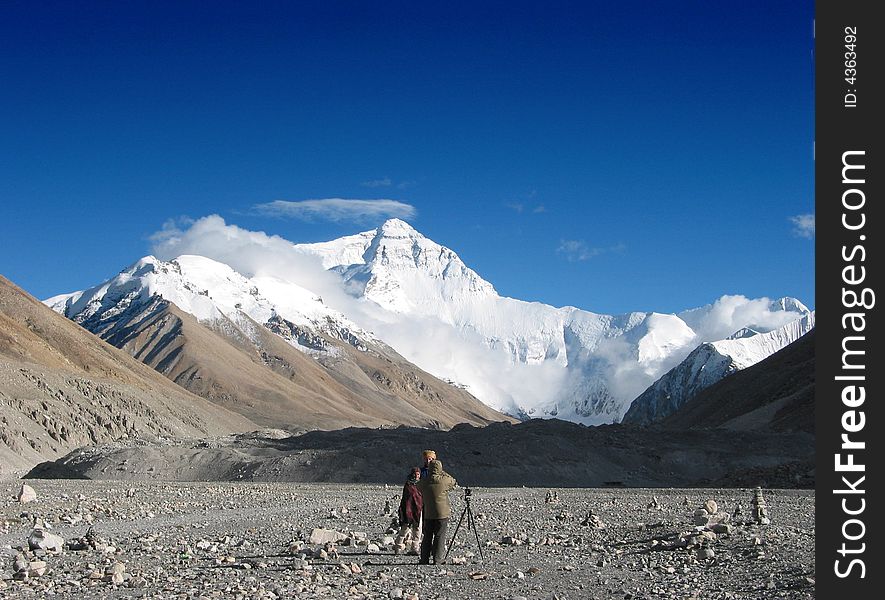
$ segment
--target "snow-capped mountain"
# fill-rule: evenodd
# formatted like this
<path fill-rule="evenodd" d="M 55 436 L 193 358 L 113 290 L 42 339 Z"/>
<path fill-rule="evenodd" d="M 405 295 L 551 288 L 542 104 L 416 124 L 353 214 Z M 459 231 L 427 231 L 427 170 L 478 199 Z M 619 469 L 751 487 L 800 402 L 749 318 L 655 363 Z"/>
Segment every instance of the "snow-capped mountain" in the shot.
<path fill-rule="evenodd" d="M 324 267 L 340 274 L 350 293 L 377 306 L 397 321 L 444 326 L 447 335 L 435 334 L 438 339 L 459 348 L 466 360 L 458 360 L 449 353 L 393 331 L 376 333 L 414 362 L 440 376 L 463 384 L 486 403 L 513 414 L 533 416 L 553 415 L 590 424 L 619 421 L 637 395 L 704 341 L 713 341 L 742 327 L 761 333 L 795 320 L 810 312 L 797 300 L 790 298 L 736 302 L 733 297 L 676 315 L 650 312 L 635 312 L 614 316 L 597 314 L 572 307 L 559 308 L 499 296 L 492 285 L 464 264 L 455 252 L 430 240 L 403 221 L 393 218 L 377 229 L 325 243 L 296 245 L 298 251 L 319 257 Z"/>
<path fill-rule="evenodd" d="M 322 243 L 298 244 L 226 224 L 218 217 L 205 217 L 160 250 L 171 260 L 143 259 L 107 283 L 91 289 L 46 300 L 51 307 L 103 335 L 109 335 L 110 323 L 131 304 L 159 297 L 219 330 L 219 322 L 249 338 L 251 323 L 285 338 L 291 346 L 328 362 L 341 347 L 317 341 L 333 339 L 352 349 L 387 347 L 430 374 L 465 389 L 491 407 L 516 416 L 554 416 L 587 424 L 619 422 L 634 399 L 704 342 L 718 342 L 734 334 L 734 341 L 751 340 L 810 314 L 795 298 L 749 300 L 741 296 L 724 296 L 710 305 L 675 314 L 642 312 L 608 315 L 503 297 L 452 250 L 424 236 L 407 223 L 395 218 L 372 230 Z M 742 368 L 778 349 L 760 342 L 758 352 L 751 352 L 734 368 Z M 324 279 L 290 267 L 309 260 Z"/>
<path fill-rule="evenodd" d="M 758 333 L 750 328 L 743 328 L 725 340 L 703 343 L 694 350 L 678 365 L 669 371 L 634 400 L 623 419 L 624 423 L 646 424 L 663 419 L 676 411 L 699 392 L 733 373 L 758 363 L 779 350 L 794 342 L 814 328 L 816 315 L 812 312 L 802 317 L 768 333 Z"/>

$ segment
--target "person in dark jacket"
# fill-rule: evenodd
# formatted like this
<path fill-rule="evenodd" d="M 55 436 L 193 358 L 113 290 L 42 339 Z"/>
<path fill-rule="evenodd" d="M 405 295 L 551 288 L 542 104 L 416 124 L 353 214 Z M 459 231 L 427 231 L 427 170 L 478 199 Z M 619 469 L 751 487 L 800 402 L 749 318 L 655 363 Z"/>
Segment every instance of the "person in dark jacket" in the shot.
<path fill-rule="evenodd" d="M 397 554 L 401 553 L 409 546 L 408 555 L 419 555 L 421 536 L 420 528 L 423 505 L 422 495 L 418 488 L 418 484 L 421 476 L 419 467 L 412 467 L 404 486 L 398 513 L 398 519 L 400 528 L 395 540 L 395 550 Z"/>
<path fill-rule="evenodd" d="M 456 479 L 444 471 L 441 461 L 435 459 L 428 463 L 428 476 L 420 480 L 418 486 L 423 498 L 423 536 L 419 564 L 430 564 L 431 554 L 434 559 L 434 564 L 442 564 L 445 551 L 446 532 L 451 511 L 451 505 L 447 494 L 457 485 Z"/>

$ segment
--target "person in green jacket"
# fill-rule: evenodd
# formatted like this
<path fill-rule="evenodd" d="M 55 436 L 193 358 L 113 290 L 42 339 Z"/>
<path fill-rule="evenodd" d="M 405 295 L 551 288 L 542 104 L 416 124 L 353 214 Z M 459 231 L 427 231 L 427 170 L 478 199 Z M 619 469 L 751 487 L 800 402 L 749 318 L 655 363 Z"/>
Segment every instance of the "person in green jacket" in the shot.
<path fill-rule="evenodd" d="M 442 564 L 445 551 L 446 532 L 451 512 L 451 505 L 447 494 L 457 485 L 456 480 L 443 470 L 442 462 L 437 459 L 428 462 L 428 477 L 422 477 L 418 483 L 423 499 L 423 534 L 419 564 L 430 564 L 430 557 L 433 556 L 434 564 Z"/>

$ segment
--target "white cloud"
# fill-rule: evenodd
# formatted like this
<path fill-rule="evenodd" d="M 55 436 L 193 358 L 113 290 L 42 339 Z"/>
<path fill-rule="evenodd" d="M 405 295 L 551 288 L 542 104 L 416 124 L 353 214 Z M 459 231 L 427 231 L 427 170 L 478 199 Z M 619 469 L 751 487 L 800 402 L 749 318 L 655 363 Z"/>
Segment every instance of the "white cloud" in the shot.
<path fill-rule="evenodd" d="M 408 360 L 439 377 L 456 381 L 468 387 L 468 391 L 495 408 L 513 414 L 518 414 L 520 407 L 553 405 L 569 373 L 553 361 L 531 364 L 513 361 L 507 353 L 489 348 L 486 342 L 476 333 L 467 328 L 456 328 L 437 319 L 412 315 L 396 314 L 395 319 L 383 308 L 371 302 L 360 302 L 354 308 L 360 311 L 359 315 L 347 314 L 363 327 L 373 331 Z"/>
<path fill-rule="evenodd" d="M 324 270 L 319 259 L 297 251 L 291 242 L 278 236 L 248 230 L 226 224 L 223 218 L 217 215 L 211 215 L 186 224 L 185 228 L 168 221 L 161 230 L 152 236 L 154 255 L 163 260 L 169 260 L 178 256 L 188 254 L 203 256 L 224 263 L 245 276 L 272 276 L 294 282 L 325 298 L 344 295 L 339 277 L 335 273 Z"/>
<path fill-rule="evenodd" d="M 789 218 L 793 225 L 793 232 L 796 236 L 809 239 L 813 239 L 815 236 L 815 214 L 800 214 Z"/>
<path fill-rule="evenodd" d="M 183 216 L 171 219 L 167 219 L 162 226 L 162 229 L 149 236 L 149 241 L 155 246 L 169 242 L 173 243 L 182 233 L 182 229 L 191 226 L 194 222 L 193 218 Z"/>
<path fill-rule="evenodd" d="M 708 307 L 684 312 L 679 315 L 697 334 L 697 343 L 724 339 L 744 327 L 750 327 L 757 330 L 766 331 L 778 328 L 796 319 L 800 315 L 796 313 L 778 310 L 770 298 L 749 299 L 742 295 L 724 295 Z"/>
<path fill-rule="evenodd" d="M 307 221 L 320 220 L 339 222 L 345 221 L 360 222 L 374 219 L 394 217 L 406 219 L 414 217 L 417 212 L 413 206 L 396 200 L 386 199 L 355 199 L 328 198 L 324 199 L 312 199 L 300 201 L 288 201 L 280 200 L 254 205 L 253 209 L 258 215 L 282 218 L 293 218 Z"/>
<path fill-rule="evenodd" d="M 600 255 L 608 253 L 623 252 L 626 248 L 625 244 L 621 243 L 608 247 L 589 247 L 586 242 L 579 240 L 561 240 L 556 252 L 566 257 L 570 262 L 585 261 Z"/>

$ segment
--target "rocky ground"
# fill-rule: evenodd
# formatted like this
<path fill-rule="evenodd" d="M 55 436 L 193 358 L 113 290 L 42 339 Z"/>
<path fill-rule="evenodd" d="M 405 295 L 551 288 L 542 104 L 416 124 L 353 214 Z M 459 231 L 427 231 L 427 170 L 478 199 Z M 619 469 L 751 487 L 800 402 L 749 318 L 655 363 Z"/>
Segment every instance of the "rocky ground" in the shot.
<path fill-rule="evenodd" d="M 446 565 L 417 566 L 415 557 L 393 552 L 390 509 L 397 508 L 400 486 L 275 483 L 180 483 L 65 480 L 29 480 L 37 499 L 19 502 L 21 481 L 0 481 L 0 555 L 3 559 L 0 598 L 382 598 L 489 598 L 746 599 L 814 597 L 814 493 L 808 490 L 763 490 L 769 524 L 759 524 L 754 518 L 751 489 L 598 489 L 474 488 L 472 506 L 484 560 L 480 559 L 477 541 L 462 527 Z M 454 515 L 450 536 L 463 507 L 463 488 L 453 492 Z"/>

